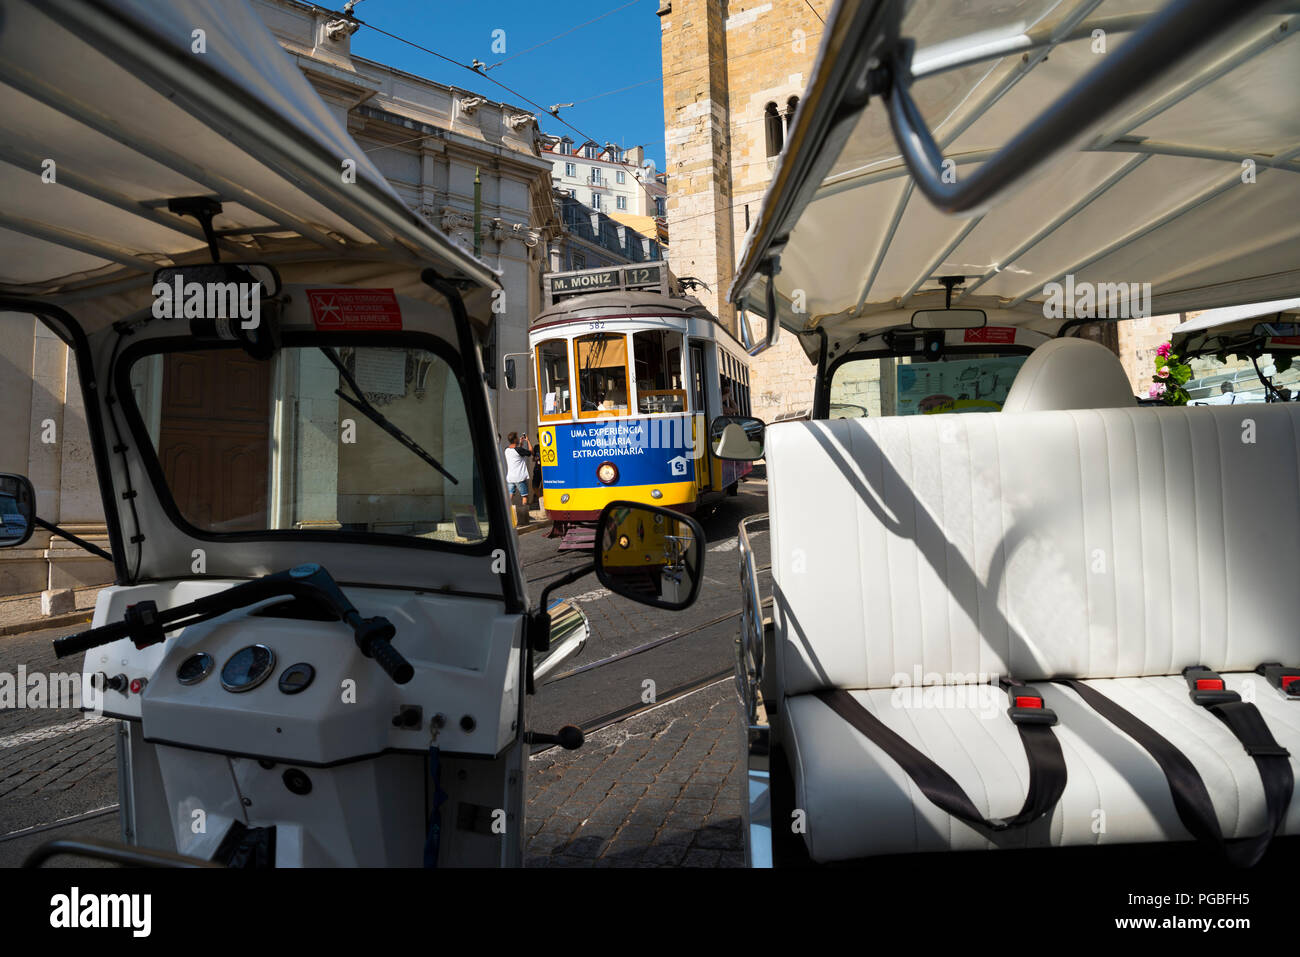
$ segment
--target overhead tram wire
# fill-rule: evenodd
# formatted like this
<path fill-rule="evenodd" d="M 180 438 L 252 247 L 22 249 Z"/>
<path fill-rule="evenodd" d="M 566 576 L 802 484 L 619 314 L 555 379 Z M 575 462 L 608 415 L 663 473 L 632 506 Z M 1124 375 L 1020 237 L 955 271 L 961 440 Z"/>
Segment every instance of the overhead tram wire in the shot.
<path fill-rule="evenodd" d="M 446 62 L 466 70 L 486 79 L 538 110 L 538 115 L 547 114 L 552 116 L 559 122 L 583 138 L 583 142 L 600 143 L 597 139 L 590 136 L 554 112 L 503 83 L 487 75 L 486 71 L 477 69 L 473 66 L 458 61 L 451 57 L 361 20 L 349 12 L 328 11 L 335 16 L 349 20 L 387 37 L 434 56 Z M 702 66 L 695 66 L 647 80 L 637 84 L 589 97 L 575 102 L 588 102 L 592 100 L 649 84 L 657 79 L 662 80 L 682 75 L 699 70 Z M 719 62 L 725 63 L 772 50 L 786 45 L 785 42 L 716 60 L 711 59 L 707 62 L 709 66 Z M 649 198 L 654 199 L 656 195 L 651 192 L 647 183 L 634 175 L 634 178 Z M 615 160 L 619 165 L 634 173 L 641 171 L 622 160 Z M 573 28 L 565 32 L 571 32 L 596 21 L 592 20 Z M 820 35 L 821 31 L 807 34 L 807 39 Z M 513 56 L 518 56 L 543 44 L 539 44 L 534 47 Z M 557 39 L 565 34 L 560 34 L 550 39 Z M 502 60 L 491 66 L 496 66 L 506 61 Z M 617 12 L 621 7 L 609 13 Z M 815 15 L 817 10 L 813 9 Z"/>
<path fill-rule="evenodd" d="M 584 142 L 596 143 L 600 142 L 560 116 L 528 97 L 482 71 L 415 42 L 361 20 L 350 14 L 345 14 L 335 11 L 330 11 L 333 15 L 350 20 L 375 32 L 429 54 L 477 75 L 505 90 L 514 97 L 535 108 L 539 115 L 548 114 L 583 138 Z M 640 177 L 633 175 L 634 179 L 650 199 L 656 198 L 647 185 Z M 641 171 L 623 160 L 614 160 L 617 164 L 634 173 Z"/>
<path fill-rule="evenodd" d="M 518 57 L 524 55 L 578 30 L 583 28 L 635 4 L 638 0 L 629 0 L 621 6 L 608 11 L 590 20 L 566 30 L 542 42 L 506 57 L 486 67 L 485 70 L 490 70 Z"/>

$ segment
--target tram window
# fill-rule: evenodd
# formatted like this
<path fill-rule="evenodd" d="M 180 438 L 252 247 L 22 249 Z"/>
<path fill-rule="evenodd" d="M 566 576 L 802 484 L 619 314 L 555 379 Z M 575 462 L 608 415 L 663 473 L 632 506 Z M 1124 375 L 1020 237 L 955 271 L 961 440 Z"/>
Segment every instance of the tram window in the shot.
<path fill-rule="evenodd" d="M 642 330 L 633 335 L 633 350 L 639 414 L 685 412 L 686 395 L 682 379 L 682 334 L 674 331 L 656 330 Z"/>
<path fill-rule="evenodd" d="M 748 415 L 748 402 L 747 389 L 741 381 L 743 368 L 739 362 L 727 352 L 720 350 L 719 354 L 721 370 L 720 380 L 722 415 Z"/>
<path fill-rule="evenodd" d="M 571 394 L 567 340 L 557 339 L 538 343 L 537 350 L 540 414 L 544 418 L 557 415 L 568 416 L 571 410 Z"/>
<path fill-rule="evenodd" d="M 578 372 L 579 412 L 580 417 L 612 412 L 628 412 L 627 361 L 626 335 L 613 333 L 596 333 L 574 339 Z"/>
<path fill-rule="evenodd" d="M 988 412 L 1000 410 L 1017 372 L 1025 359 L 1025 355 L 962 354 L 931 362 L 911 362 L 909 358 L 881 357 L 856 359 L 843 363 L 834 371 L 831 384 L 829 418 L 842 418 L 944 413 Z"/>

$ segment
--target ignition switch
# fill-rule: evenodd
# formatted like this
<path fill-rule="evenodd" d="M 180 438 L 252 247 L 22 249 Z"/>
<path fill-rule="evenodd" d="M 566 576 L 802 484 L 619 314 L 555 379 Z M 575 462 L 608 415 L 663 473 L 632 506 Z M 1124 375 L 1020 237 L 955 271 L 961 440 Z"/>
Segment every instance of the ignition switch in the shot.
<path fill-rule="evenodd" d="M 129 684 L 126 674 L 121 674 L 111 677 L 102 672 L 96 674 L 99 687 L 125 693 Z"/>

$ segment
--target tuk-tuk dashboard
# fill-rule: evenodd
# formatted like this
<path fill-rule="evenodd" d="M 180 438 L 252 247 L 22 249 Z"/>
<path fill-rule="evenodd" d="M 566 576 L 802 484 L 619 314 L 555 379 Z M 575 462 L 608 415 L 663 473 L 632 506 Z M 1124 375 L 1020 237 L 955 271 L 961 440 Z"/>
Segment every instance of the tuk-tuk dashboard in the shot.
<path fill-rule="evenodd" d="M 397 684 L 358 649 L 347 626 L 291 599 L 275 598 L 179 629 L 160 643 L 140 649 L 128 638 L 86 652 L 82 692 L 105 716 L 141 722 L 144 738 L 155 743 L 306 765 L 328 765 L 389 751 L 424 752 L 431 744 L 431 721 L 438 725 L 437 746 L 451 754 L 495 755 L 515 737 L 522 619 L 504 613 L 502 601 L 348 585 L 347 594 L 364 616 L 385 616 L 397 628 L 392 644 L 413 665 L 414 675 L 408 683 Z M 104 589 L 95 612 L 95 625 L 122 620 L 129 605 L 151 600 L 162 610 L 223 591 L 237 581 L 185 580 Z M 413 702 L 438 702 L 434 714 Z"/>

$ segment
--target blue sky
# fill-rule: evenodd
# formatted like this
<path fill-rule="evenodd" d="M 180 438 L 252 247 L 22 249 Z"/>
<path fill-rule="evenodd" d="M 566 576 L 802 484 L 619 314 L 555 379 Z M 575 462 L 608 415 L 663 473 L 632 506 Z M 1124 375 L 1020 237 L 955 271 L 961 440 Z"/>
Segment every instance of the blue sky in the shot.
<path fill-rule="evenodd" d="M 576 103 L 560 115 L 595 140 L 617 142 L 627 147 L 646 144 L 646 156 L 664 170 L 663 111 L 658 0 L 605 0 L 590 4 L 555 4 L 532 0 L 482 0 L 476 3 L 435 3 L 430 0 L 362 0 L 352 11 L 360 20 L 467 64 L 476 58 L 493 67 L 485 74 L 546 108 L 555 103 Z M 484 78 L 364 27 L 351 39 L 354 54 L 536 112 L 534 108 Z M 546 113 L 540 117 L 543 132 L 581 137 Z M 504 30 L 505 52 L 493 52 L 494 30 Z"/>

